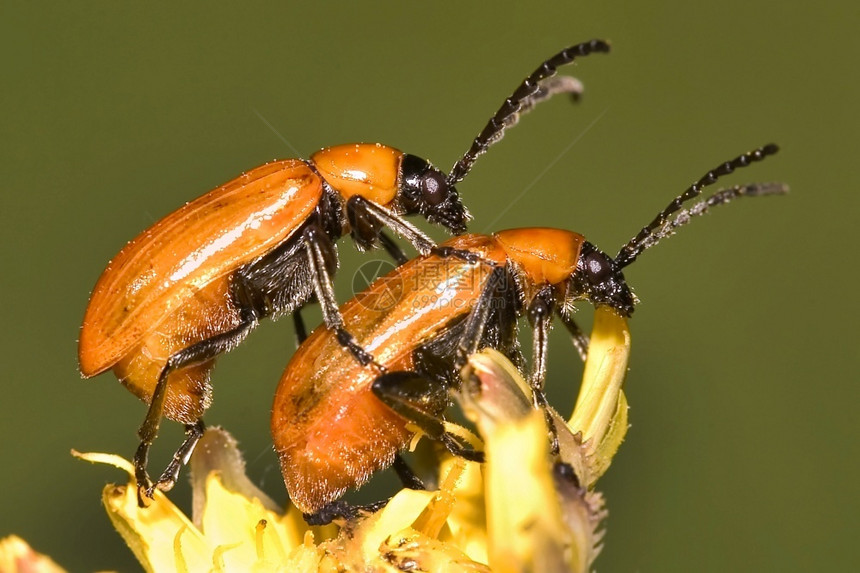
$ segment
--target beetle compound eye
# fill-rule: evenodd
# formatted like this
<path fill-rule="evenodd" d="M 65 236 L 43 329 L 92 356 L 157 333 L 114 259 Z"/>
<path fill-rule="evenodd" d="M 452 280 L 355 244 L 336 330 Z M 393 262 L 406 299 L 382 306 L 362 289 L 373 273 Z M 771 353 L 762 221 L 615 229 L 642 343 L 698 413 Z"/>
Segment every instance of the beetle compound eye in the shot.
<path fill-rule="evenodd" d="M 436 169 L 431 168 L 422 176 L 421 187 L 422 195 L 425 202 L 431 206 L 436 206 L 443 202 L 447 195 L 447 184 L 444 175 Z"/>
<path fill-rule="evenodd" d="M 588 254 L 585 258 L 584 263 L 587 274 L 592 284 L 599 284 L 607 280 L 611 273 L 612 269 L 612 263 L 608 256 L 601 252 L 597 251 Z"/>

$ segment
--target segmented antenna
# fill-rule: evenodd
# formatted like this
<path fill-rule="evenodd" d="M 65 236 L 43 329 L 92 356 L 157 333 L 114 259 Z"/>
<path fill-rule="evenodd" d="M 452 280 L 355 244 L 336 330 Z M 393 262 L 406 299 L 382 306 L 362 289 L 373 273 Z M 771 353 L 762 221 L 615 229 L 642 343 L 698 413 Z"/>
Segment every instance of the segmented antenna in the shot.
<path fill-rule="evenodd" d="M 595 52 L 606 53 L 610 51 L 609 43 L 595 39 L 590 41 L 567 48 L 556 54 L 541 64 L 535 71 L 524 80 L 511 96 L 507 98 L 499 109 L 475 139 L 470 148 L 452 168 L 447 178 L 448 185 L 453 185 L 461 181 L 468 173 L 479 156 L 486 152 L 488 148 L 501 139 L 506 129 L 513 126 L 518 122 L 520 114 L 530 111 L 536 104 L 549 98 L 558 93 L 570 93 L 577 97 L 582 91 L 582 84 L 573 78 L 563 77 L 553 80 L 558 67 L 571 63 L 578 57 L 583 57 Z"/>
<path fill-rule="evenodd" d="M 769 182 L 767 183 L 754 183 L 739 185 L 725 189 L 720 189 L 711 196 L 695 204 L 690 208 L 680 210 L 674 218 L 666 221 L 658 228 L 653 231 L 642 243 L 640 253 L 655 245 L 661 240 L 674 234 L 678 228 L 689 223 L 692 218 L 705 214 L 713 207 L 731 202 L 733 199 L 745 196 L 752 196 L 778 195 L 787 193 L 789 189 L 785 183 Z"/>
<path fill-rule="evenodd" d="M 787 189 L 786 185 L 772 183 L 743 185 L 718 191 L 707 199 L 682 212 L 670 222 L 669 217 L 680 210 L 684 203 L 699 196 L 704 188 L 715 183 L 719 178 L 776 153 L 780 149 L 774 144 L 769 144 L 734 158 L 711 170 L 677 197 L 631 240 L 621 249 L 615 259 L 615 268 L 619 270 L 631 264 L 645 250 L 653 246 L 661 239 L 672 234 L 677 228 L 687 223 L 691 217 L 703 214 L 711 207 L 727 202 L 736 197 L 747 195 L 751 196 L 784 193 Z"/>

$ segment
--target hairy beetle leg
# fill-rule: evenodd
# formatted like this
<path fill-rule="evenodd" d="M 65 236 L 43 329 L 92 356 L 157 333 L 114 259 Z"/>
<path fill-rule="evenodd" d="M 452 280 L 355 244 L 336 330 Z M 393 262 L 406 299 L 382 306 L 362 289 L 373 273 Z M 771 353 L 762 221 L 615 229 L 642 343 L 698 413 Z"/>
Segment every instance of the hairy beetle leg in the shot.
<path fill-rule="evenodd" d="M 414 372 L 406 371 L 384 373 L 373 382 L 371 389 L 375 396 L 394 411 L 417 426 L 430 437 L 439 441 L 453 454 L 471 461 L 484 462 L 483 452 L 473 450 L 457 436 L 446 431 L 441 415 L 447 407 L 449 400 L 447 388 Z"/>

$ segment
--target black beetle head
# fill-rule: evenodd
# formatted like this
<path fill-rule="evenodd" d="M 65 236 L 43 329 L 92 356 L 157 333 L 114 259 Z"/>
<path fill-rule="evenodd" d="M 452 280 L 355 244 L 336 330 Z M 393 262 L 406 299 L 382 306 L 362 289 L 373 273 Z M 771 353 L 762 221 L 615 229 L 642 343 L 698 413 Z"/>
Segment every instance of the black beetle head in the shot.
<path fill-rule="evenodd" d="M 456 188 L 448 183 L 446 175 L 425 160 L 413 155 L 405 154 L 401 162 L 400 175 L 401 179 L 400 194 L 400 206 L 406 214 L 419 214 L 432 223 L 444 226 L 454 234 L 466 233 L 466 223 L 471 217 L 460 200 Z"/>
<path fill-rule="evenodd" d="M 621 270 L 616 268 L 615 262 L 611 257 L 588 242 L 584 242 L 580 252 L 576 270 L 571 277 L 568 297 L 577 300 L 586 299 L 595 306 L 604 305 L 611 306 L 624 316 L 630 316 L 633 312 L 636 299 L 628 286 Z"/>

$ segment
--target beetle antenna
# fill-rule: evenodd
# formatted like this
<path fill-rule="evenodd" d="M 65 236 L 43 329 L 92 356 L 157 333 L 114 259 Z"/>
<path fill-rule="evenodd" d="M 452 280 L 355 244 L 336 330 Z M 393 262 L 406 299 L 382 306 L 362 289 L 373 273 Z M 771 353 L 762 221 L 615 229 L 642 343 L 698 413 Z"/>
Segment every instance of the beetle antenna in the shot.
<path fill-rule="evenodd" d="M 473 142 L 470 148 L 452 168 L 447 178 L 448 185 L 453 185 L 464 179 L 479 156 L 486 152 L 492 145 L 501 140 L 506 129 L 517 124 L 521 114 L 530 111 L 534 106 L 558 93 L 571 93 L 576 100 L 583 90 L 582 84 L 577 79 L 567 76 L 555 77 L 558 67 L 572 63 L 578 57 L 583 57 L 595 52 L 609 53 L 610 45 L 601 39 L 593 40 L 566 48 L 545 61 L 521 83 L 511 96 L 507 98 Z"/>
<path fill-rule="evenodd" d="M 730 174 L 739 168 L 747 166 L 777 152 L 779 148 L 774 144 L 769 144 L 752 151 L 741 155 L 711 170 L 680 194 L 645 227 L 621 249 L 615 259 L 615 268 L 619 270 L 631 264 L 645 250 L 655 245 L 661 239 L 674 233 L 677 228 L 686 224 L 692 217 L 703 214 L 710 208 L 728 202 L 737 197 L 787 193 L 788 188 L 784 184 L 772 183 L 742 185 L 718 191 L 710 197 L 679 213 L 674 219 L 670 220 L 670 216 L 679 211 L 684 203 L 699 196 L 704 188 L 715 183 L 720 177 Z"/>
<path fill-rule="evenodd" d="M 689 208 L 680 210 L 674 218 L 667 220 L 661 225 L 650 233 L 639 245 L 636 255 L 655 245 L 661 240 L 674 234 L 678 228 L 689 223 L 692 218 L 707 213 L 711 207 L 729 203 L 734 199 L 745 196 L 752 196 L 778 195 L 787 193 L 789 189 L 785 183 L 768 182 L 744 184 L 725 189 L 720 189 L 711 196 L 696 203 Z M 616 270 L 627 266 L 635 260 L 635 256 L 621 265 L 616 265 Z"/>

